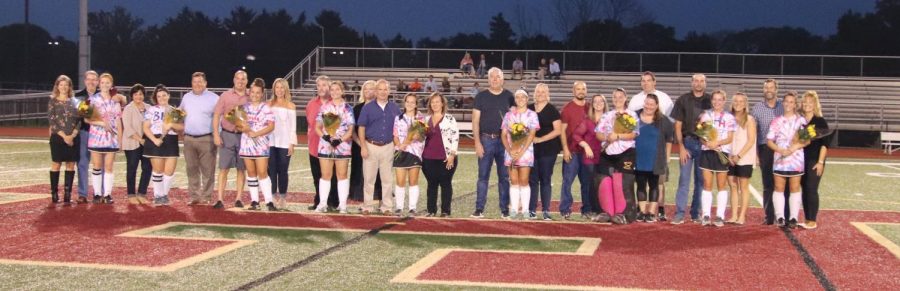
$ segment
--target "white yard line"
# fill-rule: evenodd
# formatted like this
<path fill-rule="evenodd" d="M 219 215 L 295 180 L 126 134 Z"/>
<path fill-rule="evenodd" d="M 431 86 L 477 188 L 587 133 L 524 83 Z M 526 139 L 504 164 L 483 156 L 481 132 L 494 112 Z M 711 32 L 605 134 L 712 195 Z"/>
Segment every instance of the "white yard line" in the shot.
<path fill-rule="evenodd" d="M 885 165 L 881 165 L 883 166 L 891 169 L 900 171 L 900 166 Z"/>
<path fill-rule="evenodd" d="M 748 185 L 751 193 L 754 198 L 758 203 L 759 205 L 764 206 L 761 195 L 760 194 L 752 185 Z"/>

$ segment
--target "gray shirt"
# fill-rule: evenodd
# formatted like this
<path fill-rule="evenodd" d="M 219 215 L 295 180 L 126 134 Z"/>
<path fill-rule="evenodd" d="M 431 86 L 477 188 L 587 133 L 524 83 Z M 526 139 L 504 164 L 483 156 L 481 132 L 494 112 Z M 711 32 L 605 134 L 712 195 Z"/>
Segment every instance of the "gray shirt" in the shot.
<path fill-rule="evenodd" d="M 185 111 L 186 115 L 184 133 L 190 135 L 198 136 L 212 133 L 212 119 L 216 103 L 218 102 L 219 96 L 205 89 L 201 94 L 197 95 L 192 91 L 183 95 L 179 108 Z"/>

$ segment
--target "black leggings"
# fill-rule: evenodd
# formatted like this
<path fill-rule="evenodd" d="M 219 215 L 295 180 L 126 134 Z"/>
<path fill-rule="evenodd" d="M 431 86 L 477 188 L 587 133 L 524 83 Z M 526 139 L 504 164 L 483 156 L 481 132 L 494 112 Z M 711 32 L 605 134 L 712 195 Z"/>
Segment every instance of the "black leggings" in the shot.
<path fill-rule="evenodd" d="M 152 169 L 150 160 L 142 155 L 143 151 L 143 146 L 141 146 L 133 150 L 125 150 L 126 162 L 126 176 L 127 194 L 137 194 L 146 195 L 151 176 Z M 136 186 L 137 170 L 140 165 L 141 173 L 140 178 Z"/>
<path fill-rule="evenodd" d="M 648 192 L 649 194 L 649 201 L 657 201 L 659 194 L 658 188 L 659 180 L 659 175 L 652 174 L 654 172 L 635 171 L 636 178 L 637 184 L 637 195 L 638 201 L 644 202 L 648 201 Z M 648 185 L 649 181 L 649 192 L 647 191 Z"/>
<path fill-rule="evenodd" d="M 288 181 L 288 172 L 291 156 L 287 156 L 288 148 L 270 147 L 270 156 L 268 168 L 268 175 L 271 179 L 272 193 L 285 195 L 287 193 Z"/>
<path fill-rule="evenodd" d="M 451 170 L 446 169 L 446 164 L 443 160 L 423 159 L 422 171 L 427 181 L 427 212 L 433 214 L 437 213 L 437 203 L 438 189 L 440 186 L 441 198 L 441 214 L 451 215 L 451 205 L 453 193 L 452 180 L 458 165 L 458 160 L 454 159 L 454 166 Z"/>
<path fill-rule="evenodd" d="M 819 193 L 818 191 L 820 182 L 822 177 L 817 175 L 815 171 L 811 168 L 816 164 L 807 165 L 805 169 L 804 175 L 801 176 L 802 198 L 802 202 L 805 219 L 807 221 L 816 221 L 819 208 Z"/>

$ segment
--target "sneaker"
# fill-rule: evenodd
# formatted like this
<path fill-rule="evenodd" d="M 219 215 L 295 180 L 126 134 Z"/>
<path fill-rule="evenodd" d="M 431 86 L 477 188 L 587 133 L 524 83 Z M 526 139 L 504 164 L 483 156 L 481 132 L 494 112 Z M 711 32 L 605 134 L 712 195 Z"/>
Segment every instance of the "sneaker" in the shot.
<path fill-rule="evenodd" d="M 417 213 L 415 209 L 410 209 L 408 213 L 408 216 L 411 217 L 415 217 Z"/>
<path fill-rule="evenodd" d="M 691 218 L 692 223 L 697 224 L 701 224 L 702 222 L 703 221 L 699 218 Z"/>
<path fill-rule="evenodd" d="M 237 208 L 244 208 L 244 206 L 241 200 L 236 200 L 234 203 L 234 207 Z"/>
<path fill-rule="evenodd" d="M 259 210 L 259 202 L 255 201 L 252 201 L 249 208 L 246 209 L 248 210 Z"/>
<path fill-rule="evenodd" d="M 165 204 L 166 205 L 170 205 L 170 200 L 168 195 L 162 197 L 163 201 Z"/>
<path fill-rule="evenodd" d="M 775 223 L 777 227 L 784 227 L 786 226 L 785 219 L 783 218 L 780 218 L 776 219 Z"/>
<path fill-rule="evenodd" d="M 806 229 L 813 229 L 817 228 L 817 225 L 815 221 L 807 221 L 804 223 L 799 225 L 803 228 Z"/>
<path fill-rule="evenodd" d="M 447 218 L 451 216 L 449 213 L 441 213 L 440 216 L 442 218 Z"/>
<path fill-rule="evenodd" d="M 165 202 L 163 198 L 164 197 L 154 197 L 154 202 L 153 202 L 155 206 L 165 206 Z"/>
<path fill-rule="evenodd" d="M 113 204 L 114 202 L 112 196 L 104 196 L 101 200 L 100 204 Z"/>
<path fill-rule="evenodd" d="M 506 213 L 502 213 L 501 216 L 502 219 L 506 220 L 510 220 L 514 218 L 515 214 L 513 214 L 511 218 L 510 214 Z"/>
<path fill-rule="evenodd" d="M 535 212 L 531 212 L 527 215 L 527 219 L 529 220 L 533 220 L 537 219 L 537 216 Z"/>
<path fill-rule="evenodd" d="M 430 213 L 430 212 L 426 214 L 425 217 L 434 217 L 437 215 L 434 213 Z"/>
<path fill-rule="evenodd" d="M 648 214 L 644 216 L 645 220 L 644 221 L 648 223 L 655 223 L 657 220 L 657 216 L 652 214 Z"/>
<path fill-rule="evenodd" d="M 325 213 L 327 211 L 327 207 L 323 207 L 325 206 L 321 207 L 318 207 L 314 208 L 314 211 L 318 213 Z"/>
<path fill-rule="evenodd" d="M 590 214 L 586 213 L 581 213 L 581 219 L 584 220 L 589 220 L 593 217 Z"/>
<path fill-rule="evenodd" d="M 798 227 L 798 223 L 797 219 L 793 218 L 788 222 L 788 228 L 792 229 L 796 229 Z"/>
<path fill-rule="evenodd" d="M 657 220 L 661 222 L 665 222 L 667 221 L 667 217 L 666 217 L 665 213 L 661 212 L 659 212 L 657 216 Z"/>
<path fill-rule="evenodd" d="M 600 213 L 598 214 L 592 218 L 592 221 L 600 223 L 606 223 L 610 222 L 611 218 L 608 213 Z"/>
<path fill-rule="evenodd" d="M 475 210 L 470 216 L 472 218 L 484 218 L 483 211 L 479 210 Z"/>
<path fill-rule="evenodd" d="M 400 209 L 396 209 L 394 212 L 394 216 L 401 217 L 402 217 L 402 210 Z"/>
<path fill-rule="evenodd" d="M 543 212 L 543 220 L 548 221 L 552 221 L 552 218 L 550 214 L 548 213 L 550 212 Z"/>
<path fill-rule="evenodd" d="M 627 220 L 624 215 L 620 214 L 618 214 L 611 218 L 611 222 L 614 224 L 620 225 L 624 225 L 628 223 Z"/>
<path fill-rule="evenodd" d="M 564 213 L 566 214 L 562 214 L 563 218 L 566 220 L 570 220 L 571 218 L 571 213 Z"/>
<path fill-rule="evenodd" d="M 86 197 L 82 196 L 79 196 L 76 201 L 77 204 L 85 204 L 89 203 L 89 202 Z"/>
<path fill-rule="evenodd" d="M 313 211 L 317 209 L 316 205 L 309 205 L 311 206 L 307 207 L 308 210 Z"/>
<path fill-rule="evenodd" d="M 93 198 L 92 203 L 95 204 L 100 204 L 101 202 L 101 196 L 99 195 L 94 195 Z"/>
<path fill-rule="evenodd" d="M 719 217 L 717 217 L 713 223 L 714 226 L 716 227 L 720 227 L 724 226 L 724 222 L 723 218 Z"/>
<path fill-rule="evenodd" d="M 337 211 L 337 208 L 330 206 L 328 206 L 327 209 L 328 212 L 333 212 Z"/>
<path fill-rule="evenodd" d="M 710 217 L 708 216 L 704 216 L 701 221 L 701 226 L 706 226 L 710 225 L 711 221 Z"/>
<path fill-rule="evenodd" d="M 268 211 L 276 211 L 278 210 L 275 206 L 273 202 L 268 202 L 266 205 Z"/>
<path fill-rule="evenodd" d="M 671 222 L 671 224 L 675 225 L 679 225 L 684 223 L 684 217 L 682 216 L 677 216 L 677 214 Z"/>
<path fill-rule="evenodd" d="M 222 201 L 220 200 L 216 202 L 215 205 L 212 206 L 213 209 L 224 209 L 224 205 Z"/>

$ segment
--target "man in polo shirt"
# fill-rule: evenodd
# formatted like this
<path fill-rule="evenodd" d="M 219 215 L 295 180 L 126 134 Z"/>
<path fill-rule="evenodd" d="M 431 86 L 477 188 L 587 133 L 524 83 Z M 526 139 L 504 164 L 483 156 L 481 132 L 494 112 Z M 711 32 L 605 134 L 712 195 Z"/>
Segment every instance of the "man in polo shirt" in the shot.
<path fill-rule="evenodd" d="M 699 160 L 701 149 L 701 145 L 698 137 L 695 133 L 696 124 L 700 115 L 703 111 L 711 108 L 711 95 L 706 92 L 706 77 L 702 74 L 693 74 L 691 84 L 691 91 L 680 96 L 675 103 L 671 116 L 675 119 L 675 136 L 679 149 L 680 165 L 678 186 L 676 194 L 676 212 L 671 224 L 680 224 L 684 222 L 685 209 L 687 205 L 691 179 L 691 170 L 694 174 L 694 191 L 692 192 L 690 213 L 692 221 L 699 223 L 700 196 L 704 182 L 702 172 L 699 167 Z"/>
<path fill-rule="evenodd" d="M 184 153 L 188 183 L 188 189 L 191 199 L 190 205 L 196 205 L 202 203 L 208 203 L 212 198 L 211 194 L 215 180 L 215 165 L 218 149 L 213 142 L 212 129 L 212 121 L 219 96 L 207 90 L 207 80 L 204 72 L 194 72 L 191 79 L 191 91 L 183 95 L 179 108 L 186 112 L 184 131 Z M 213 207 L 217 209 L 225 208 L 223 202 L 220 198 Z"/>
<path fill-rule="evenodd" d="M 503 117 L 514 103 L 514 96 L 510 91 L 503 88 L 504 76 L 503 71 L 496 67 L 492 67 L 488 72 L 489 88 L 478 93 L 475 98 L 475 103 L 472 116 L 472 123 L 476 154 L 478 158 L 478 167 L 477 194 L 475 210 L 470 217 L 477 218 L 482 218 L 487 198 L 488 184 L 492 165 L 496 162 L 497 168 L 499 195 L 499 206 L 502 218 L 509 219 L 509 177 L 508 170 L 504 163 L 504 157 L 505 149 L 500 139 L 501 126 Z"/>
<path fill-rule="evenodd" d="M 78 186 L 78 193 L 77 204 L 84 204 L 88 203 L 87 195 L 88 185 L 88 175 L 89 173 L 88 166 L 90 162 L 90 155 L 88 151 L 87 144 L 89 137 L 89 133 L 90 123 L 83 122 L 78 136 L 80 144 L 79 150 L 80 152 L 79 160 L 77 164 Z M 84 88 L 75 93 L 75 100 L 76 104 L 88 99 L 98 92 L 99 76 L 94 70 L 89 70 L 84 73 Z"/>
<path fill-rule="evenodd" d="M 395 118 L 401 114 L 399 107 L 396 103 L 389 100 L 390 88 L 388 81 L 381 79 L 376 82 L 376 100 L 363 105 L 357 124 L 359 138 L 364 141 L 360 144 L 363 161 L 364 193 L 364 203 L 363 214 L 373 210 L 373 199 L 376 177 L 380 174 L 382 189 L 382 197 L 380 211 L 386 215 L 391 215 L 393 211 L 393 188 L 394 184 L 392 171 L 393 153 L 393 127 Z"/>
<path fill-rule="evenodd" d="M 763 224 L 771 226 L 774 222 L 774 210 L 772 202 L 774 187 L 773 165 L 774 161 L 774 152 L 766 145 L 767 139 L 765 138 L 769 130 L 770 125 L 773 119 L 784 114 L 784 109 L 777 96 L 778 87 L 775 79 L 767 79 L 764 83 L 763 92 L 764 96 L 764 100 L 755 104 L 752 109 L 751 114 L 757 121 L 757 155 L 761 173 L 761 177 L 763 185 L 763 202 L 765 210 L 765 218 Z M 787 202 L 789 194 L 786 190 L 784 194 Z M 785 204 L 785 213 L 789 213 L 788 210 L 789 205 Z"/>
<path fill-rule="evenodd" d="M 633 96 L 628 104 L 628 110 L 637 112 L 643 108 L 647 94 L 655 94 L 659 102 L 659 110 L 672 121 L 671 113 L 674 107 L 674 103 L 669 95 L 656 89 L 656 81 L 655 74 L 650 71 L 645 71 L 641 76 L 641 83 L 642 91 Z M 666 174 L 660 175 L 658 189 L 658 213 L 660 221 L 666 221 L 665 210 L 665 184 L 668 180 L 668 167 L 666 167 Z"/>
<path fill-rule="evenodd" d="M 571 187 L 577 175 L 581 186 L 582 207 L 581 212 L 582 216 L 589 218 L 594 211 L 590 202 L 589 187 L 591 183 L 591 179 L 590 172 L 583 168 L 588 166 L 582 164 L 583 149 L 575 142 L 573 137 L 575 129 L 587 117 L 587 108 L 585 100 L 587 93 L 586 83 L 578 81 L 573 84 L 573 99 L 563 106 L 561 113 L 561 128 L 562 132 L 560 138 L 563 148 L 563 156 L 562 175 L 563 179 L 559 209 L 560 213 L 564 219 L 570 219 L 571 213 L 571 206 L 573 201 Z"/>
<path fill-rule="evenodd" d="M 319 202 L 319 189 L 318 184 L 321 178 L 321 166 L 318 157 L 318 146 L 321 138 L 314 129 L 316 126 L 316 119 L 322 105 L 331 100 L 329 93 L 330 84 L 331 84 L 330 78 L 326 75 L 321 75 L 316 78 L 316 97 L 311 99 L 307 104 L 305 111 L 308 131 L 307 133 L 310 168 L 313 180 L 313 184 L 315 193 L 313 204 L 308 207 L 308 210 L 315 210 Z M 337 192 L 337 177 L 333 174 L 327 204 L 330 211 L 337 208 L 339 203 Z"/>
<path fill-rule="evenodd" d="M 224 115 L 234 109 L 235 107 L 244 105 L 248 101 L 249 93 L 246 86 L 248 82 L 247 73 L 239 69 L 234 75 L 233 80 L 233 87 L 222 94 L 217 101 L 214 111 L 212 120 L 213 128 L 212 132 L 214 140 L 214 144 L 219 148 L 219 166 L 218 200 L 222 202 L 227 181 L 227 176 L 230 168 L 236 168 L 237 172 L 236 177 L 236 186 L 237 194 L 235 198 L 234 207 L 243 208 L 243 204 L 240 198 L 242 194 L 245 180 L 245 166 L 238 153 L 240 146 L 241 133 L 236 129 L 234 124 L 224 119 Z"/>

